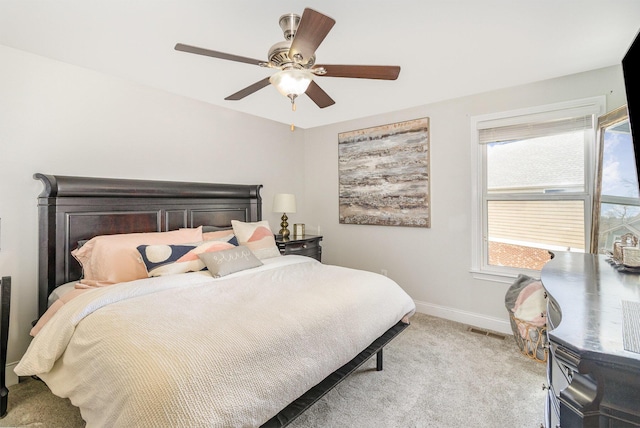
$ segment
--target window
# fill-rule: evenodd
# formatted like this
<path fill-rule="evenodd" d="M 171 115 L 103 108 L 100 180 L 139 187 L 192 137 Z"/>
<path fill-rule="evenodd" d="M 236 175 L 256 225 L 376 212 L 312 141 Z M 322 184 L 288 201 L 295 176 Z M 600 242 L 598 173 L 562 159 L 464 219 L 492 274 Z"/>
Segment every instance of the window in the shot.
<path fill-rule="evenodd" d="M 480 277 L 507 276 L 538 271 L 550 258 L 550 251 L 588 251 L 591 220 L 593 169 L 592 163 L 595 144 L 595 120 L 604 110 L 604 96 L 578 101 L 472 118 L 472 155 L 475 160 L 473 175 L 475 180 L 473 214 L 472 271 Z"/>
<path fill-rule="evenodd" d="M 600 117 L 599 124 L 601 158 L 599 160 L 599 176 L 600 188 L 599 203 L 593 205 L 600 208 L 595 214 L 594 223 L 597 237 L 592 244 L 592 251 L 601 253 L 613 251 L 613 243 L 629 232 L 640 238 L 640 195 L 636 170 L 634 148 L 626 107 L 624 106 Z"/>

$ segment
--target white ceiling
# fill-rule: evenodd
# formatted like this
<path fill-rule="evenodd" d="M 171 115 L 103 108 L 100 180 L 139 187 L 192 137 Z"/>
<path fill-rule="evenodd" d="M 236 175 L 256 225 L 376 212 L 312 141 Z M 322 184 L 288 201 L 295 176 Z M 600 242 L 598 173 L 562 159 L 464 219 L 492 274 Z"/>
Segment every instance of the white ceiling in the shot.
<path fill-rule="evenodd" d="M 619 64 L 640 26 L 640 0 L 454 0 L 354 1 L 340 0 L 308 1 L 282 0 L 0 0 L 0 44 L 119 77 L 217 105 L 304 128 L 308 128 L 426 104 L 443 100 Z M 266 59 L 270 46 L 284 39 L 278 21 L 281 15 L 292 12 L 301 14 L 306 6 L 335 18 L 336 24 L 316 52 L 317 64 L 340 64 L 401 65 L 399 80 L 389 81 L 320 77 L 315 80 L 337 103 L 322 110 L 304 95 L 297 103 L 297 111 L 292 113 L 289 100 L 269 86 L 239 101 L 224 101 L 225 97 L 271 74 L 272 70 L 250 65 L 179 52 L 173 49 L 176 42 L 258 59 Z"/>

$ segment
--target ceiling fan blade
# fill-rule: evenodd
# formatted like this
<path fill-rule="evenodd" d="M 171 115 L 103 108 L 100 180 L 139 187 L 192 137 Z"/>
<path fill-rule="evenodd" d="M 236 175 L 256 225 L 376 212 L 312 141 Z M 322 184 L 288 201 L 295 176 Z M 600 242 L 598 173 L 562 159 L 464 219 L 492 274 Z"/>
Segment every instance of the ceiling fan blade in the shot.
<path fill-rule="evenodd" d="M 269 85 L 270 84 L 269 77 L 263 79 L 235 93 L 225 98 L 225 100 L 238 100 L 242 99 L 247 96 L 252 94 L 257 91 Z"/>
<path fill-rule="evenodd" d="M 335 101 L 322 89 L 320 87 L 315 81 L 311 81 L 310 85 L 305 92 L 320 108 L 324 108 L 335 104 Z"/>
<path fill-rule="evenodd" d="M 260 65 L 266 62 L 264 61 L 255 59 L 211 50 L 188 45 L 180 43 L 175 45 L 175 50 L 217 58 L 227 60 L 246 63 L 256 65 Z"/>
<path fill-rule="evenodd" d="M 301 61 L 305 62 L 314 55 L 317 48 L 322 42 L 331 29 L 335 25 L 335 20 L 312 9 L 306 8 L 304 11 L 297 29 L 288 54 L 289 58 L 294 59 L 294 57 L 299 56 Z"/>
<path fill-rule="evenodd" d="M 357 78 L 391 80 L 396 80 L 400 72 L 400 66 L 384 66 L 362 65 L 317 65 L 313 68 L 318 68 L 322 67 L 326 70 L 326 74 L 322 74 L 318 76 L 334 77 Z"/>

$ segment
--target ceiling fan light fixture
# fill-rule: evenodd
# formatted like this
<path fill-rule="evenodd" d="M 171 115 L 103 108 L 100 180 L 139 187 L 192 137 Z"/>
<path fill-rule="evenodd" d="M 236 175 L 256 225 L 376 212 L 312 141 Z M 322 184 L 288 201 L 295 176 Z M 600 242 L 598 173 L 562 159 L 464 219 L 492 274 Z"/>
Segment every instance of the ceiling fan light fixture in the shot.
<path fill-rule="evenodd" d="M 335 24 L 335 20 L 310 8 L 305 8 L 302 16 L 292 13 L 282 15 L 279 21 L 285 40 L 273 45 L 268 52 L 268 61 L 177 43 L 175 50 L 278 70 L 274 75 L 264 78 L 225 98 L 232 101 L 240 100 L 271 84 L 282 94 L 291 99 L 292 109 L 295 110 L 295 99 L 303 93 L 320 108 L 326 108 L 336 103 L 319 85 L 314 82 L 315 76 L 368 79 L 396 80 L 400 71 L 400 66 L 350 65 L 316 65 L 315 52 Z"/>
<path fill-rule="evenodd" d="M 287 69 L 276 73 L 270 77 L 269 81 L 281 94 L 290 98 L 294 98 L 302 94 L 306 91 L 313 79 L 314 74 L 306 70 L 296 69 Z"/>

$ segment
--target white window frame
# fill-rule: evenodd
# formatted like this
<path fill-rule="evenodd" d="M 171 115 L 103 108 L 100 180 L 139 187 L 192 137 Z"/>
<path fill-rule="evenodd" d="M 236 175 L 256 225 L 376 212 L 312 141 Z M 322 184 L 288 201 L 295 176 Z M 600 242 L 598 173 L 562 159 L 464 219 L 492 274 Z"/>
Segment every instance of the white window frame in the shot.
<path fill-rule="evenodd" d="M 547 195 L 549 199 L 572 200 L 583 200 L 585 208 L 584 219 L 586 243 L 585 251 L 589 250 L 592 215 L 594 178 L 595 168 L 594 155 L 596 142 L 597 118 L 605 112 L 606 104 L 606 96 L 598 96 L 582 99 L 471 117 L 471 136 L 472 204 L 471 227 L 472 237 L 471 241 L 472 259 L 471 272 L 474 278 L 500 282 L 509 284 L 520 272 L 539 277 L 539 271 L 488 265 L 487 226 L 486 163 L 486 144 L 481 144 L 479 138 L 479 130 L 502 126 L 514 125 L 522 123 L 549 120 L 568 115 L 593 115 L 593 135 L 585 141 L 585 188 L 583 192 L 564 192 L 560 195 Z M 528 199 L 523 194 L 522 199 Z"/>

